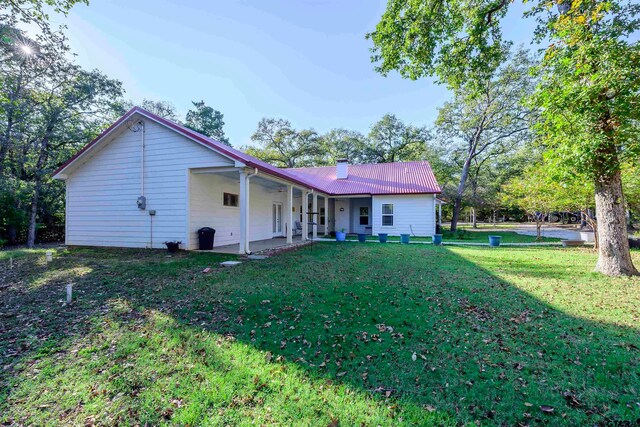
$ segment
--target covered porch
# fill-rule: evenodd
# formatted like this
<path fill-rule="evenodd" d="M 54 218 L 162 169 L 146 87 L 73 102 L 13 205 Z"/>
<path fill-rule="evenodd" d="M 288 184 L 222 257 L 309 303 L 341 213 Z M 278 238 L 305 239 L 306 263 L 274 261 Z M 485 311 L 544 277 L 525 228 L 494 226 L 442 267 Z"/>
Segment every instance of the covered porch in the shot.
<path fill-rule="evenodd" d="M 193 250 L 199 249 L 197 231 L 204 226 L 216 229 L 213 252 L 244 254 L 263 251 L 300 243 L 304 240 L 328 234 L 332 230 L 333 216 L 329 196 L 281 178 L 255 170 L 240 166 L 238 167 L 200 168 L 189 170 L 188 213 L 189 222 L 187 248 Z"/>

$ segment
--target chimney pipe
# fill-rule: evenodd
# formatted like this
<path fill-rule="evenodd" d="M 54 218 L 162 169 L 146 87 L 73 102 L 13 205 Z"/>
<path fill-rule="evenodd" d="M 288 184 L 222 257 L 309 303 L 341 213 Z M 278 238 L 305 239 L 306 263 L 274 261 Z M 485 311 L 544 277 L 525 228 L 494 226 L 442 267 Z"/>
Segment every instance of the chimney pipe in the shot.
<path fill-rule="evenodd" d="M 339 179 L 347 179 L 348 177 L 348 168 L 349 164 L 347 159 L 339 159 L 337 160 L 336 169 L 336 178 Z"/>

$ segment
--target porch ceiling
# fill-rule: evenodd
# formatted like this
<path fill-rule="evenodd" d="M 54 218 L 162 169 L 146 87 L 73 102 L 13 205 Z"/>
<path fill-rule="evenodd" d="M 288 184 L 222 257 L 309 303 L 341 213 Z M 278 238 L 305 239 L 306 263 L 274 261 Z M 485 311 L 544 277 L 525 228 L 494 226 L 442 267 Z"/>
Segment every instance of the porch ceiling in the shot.
<path fill-rule="evenodd" d="M 279 192 L 286 193 L 286 184 L 269 178 L 263 175 L 259 174 L 252 177 L 250 183 L 251 187 L 257 185 L 270 192 Z M 198 174 L 214 174 L 218 176 L 222 176 L 226 178 L 234 181 L 239 184 L 240 183 L 239 168 L 234 169 L 224 168 L 217 170 L 213 168 L 208 168 L 204 169 L 193 169 L 192 172 Z M 302 191 L 294 186 L 293 191 L 293 197 L 302 197 Z"/>

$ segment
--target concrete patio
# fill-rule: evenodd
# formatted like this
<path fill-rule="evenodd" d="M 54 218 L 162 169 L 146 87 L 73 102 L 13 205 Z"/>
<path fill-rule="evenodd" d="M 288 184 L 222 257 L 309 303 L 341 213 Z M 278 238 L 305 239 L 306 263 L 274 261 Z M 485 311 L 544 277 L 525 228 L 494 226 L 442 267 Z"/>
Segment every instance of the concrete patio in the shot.
<path fill-rule="evenodd" d="M 301 236 L 294 236 L 292 244 L 287 244 L 286 237 L 279 237 L 270 239 L 254 241 L 250 242 L 250 249 L 253 254 L 261 253 L 277 249 L 284 249 L 290 247 L 299 246 L 306 243 L 302 241 Z M 239 244 L 229 244 L 231 245 L 226 245 L 214 247 L 212 250 L 200 251 L 198 252 L 206 252 L 232 254 L 237 255 L 239 252 Z"/>

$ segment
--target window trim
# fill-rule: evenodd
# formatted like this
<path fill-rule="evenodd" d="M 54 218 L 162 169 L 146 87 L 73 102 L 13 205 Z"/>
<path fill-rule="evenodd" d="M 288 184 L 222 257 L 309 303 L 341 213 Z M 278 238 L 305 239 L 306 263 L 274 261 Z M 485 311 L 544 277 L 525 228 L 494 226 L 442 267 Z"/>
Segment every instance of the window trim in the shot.
<path fill-rule="evenodd" d="M 394 227 L 394 215 L 395 217 L 394 208 L 394 204 L 392 203 L 382 203 L 381 206 L 381 227 L 385 227 L 389 228 Z M 385 209 L 385 206 L 390 206 L 390 212 L 392 213 L 384 213 Z M 385 218 L 390 218 L 391 220 L 391 224 L 384 224 Z"/>
<path fill-rule="evenodd" d="M 223 207 L 230 208 L 238 208 L 239 206 L 239 195 L 237 194 L 227 192 L 223 192 Z M 227 196 L 231 196 L 230 200 L 234 200 L 235 198 L 235 204 L 227 204 Z"/>

